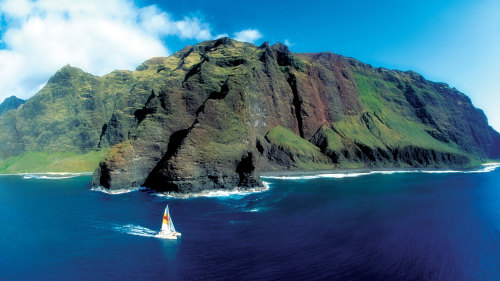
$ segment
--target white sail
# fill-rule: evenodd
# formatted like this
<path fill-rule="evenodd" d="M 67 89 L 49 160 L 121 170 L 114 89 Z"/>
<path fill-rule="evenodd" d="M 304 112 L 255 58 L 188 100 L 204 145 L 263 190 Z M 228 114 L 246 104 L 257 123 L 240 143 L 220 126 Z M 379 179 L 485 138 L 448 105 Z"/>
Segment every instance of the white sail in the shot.
<path fill-rule="evenodd" d="M 158 236 L 162 238 L 175 239 L 176 239 L 177 236 L 181 236 L 182 235 L 178 232 L 177 232 L 175 228 L 172 220 L 170 215 L 168 205 L 167 206 L 164 212 L 161 230 Z"/>
<path fill-rule="evenodd" d="M 170 231 L 171 220 L 170 217 L 169 213 L 168 204 L 164 212 L 163 220 L 161 230 L 162 232 L 169 231 Z"/>
<path fill-rule="evenodd" d="M 170 210 L 167 209 L 168 219 L 168 220 L 170 223 L 170 231 L 176 233 L 174 232 L 178 232 L 174 230 L 176 229 L 175 228 L 173 220 L 172 222 L 172 217 L 170 215 Z M 167 207 L 168 209 L 168 206 Z"/>

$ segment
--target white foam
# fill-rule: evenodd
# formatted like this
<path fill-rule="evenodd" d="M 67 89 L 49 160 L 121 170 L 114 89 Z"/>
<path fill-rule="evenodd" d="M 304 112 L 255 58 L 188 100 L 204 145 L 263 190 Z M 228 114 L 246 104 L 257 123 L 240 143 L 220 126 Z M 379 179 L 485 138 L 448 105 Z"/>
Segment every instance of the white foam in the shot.
<path fill-rule="evenodd" d="M 473 173 L 485 173 L 493 171 L 499 167 L 500 167 L 500 163 L 489 163 L 485 164 L 482 164 L 483 167 L 478 169 L 472 170 L 445 170 L 440 171 L 438 170 L 434 171 L 430 171 L 424 170 L 420 172 L 427 173 L 462 173 L 466 174 Z"/>
<path fill-rule="evenodd" d="M 19 174 L 23 176 L 23 179 L 51 179 L 49 180 L 66 179 L 81 176 L 87 175 L 91 175 L 92 173 L 91 172 L 77 173 L 64 173 L 52 172 L 49 172 L 45 173 L 27 173 Z"/>
<path fill-rule="evenodd" d="M 363 172 L 359 173 L 347 173 L 341 174 L 341 173 L 323 174 L 319 174 L 318 177 L 321 178 L 337 178 L 337 179 L 349 177 L 357 177 L 371 174 L 374 172 Z"/>
<path fill-rule="evenodd" d="M 154 193 L 154 195 L 162 197 L 176 198 L 185 199 L 199 197 L 241 197 L 249 195 L 255 193 L 266 191 L 270 189 L 269 183 L 263 182 L 264 187 L 244 188 L 237 188 L 230 190 L 205 190 L 198 193 L 191 193 L 187 194 L 175 192 L 160 192 Z"/>
<path fill-rule="evenodd" d="M 462 173 L 465 171 L 451 170 L 420 170 L 422 171 L 417 171 L 421 173 L 438 174 L 455 173 Z"/>
<path fill-rule="evenodd" d="M 55 177 L 49 176 L 37 175 L 33 175 L 29 174 L 31 175 L 25 175 L 24 174 L 23 179 L 66 179 L 76 177 L 74 176 L 59 176 Z"/>
<path fill-rule="evenodd" d="M 470 171 L 467 172 L 471 173 L 482 173 L 489 172 L 493 171 L 499 167 L 500 167 L 500 163 L 485 163 L 487 164 L 483 164 L 483 168 L 481 169 Z"/>
<path fill-rule="evenodd" d="M 299 176 L 298 175 L 288 176 L 261 176 L 262 179 L 268 179 L 291 180 L 306 180 L 324 178 L 332 178 L 337 179 L 362 176 L 376 174 L 382 174 L 387 175 L 399 173 L 422 173 L 437 174 L 460 173 L 480 173 L 491 172 L 500 167 L 500 163 L 492 163 L 488 164 L 483 164 L 484 167 L 479 169 L 473 170 L 386 170 L 363 172 L 356 172 L 319 174 Z"/>
<path fill-rule="evenodd" d="M 89 190 L 94 191 L 96 191 L 101 192 L 112 195 L 124 194 L 132 192 L 139 190 L 143 190 L 142 189 L 141 187 L 129 189 L 111 189 L 105 188 L 101 186 L 97 186 L 99 187 L 93 187 Z"/>
<path fill-rule="evenodd" d="M 314 175 L 310 176 L 261 176 L 261 178 L 268 179 L 275 179 L 292 180 L 302 180 L 315 179 L 319 177 L 318 175 Z"/>
<path fill-rule="evenodd" d="M 373 171 L 370 173 L 377 174 L 387 174 L 391 175 L 389 174 L 406 173 L 411 173 L 416 171 L 406 170 L 392 170 L 394 171 L 386 170 L 388 171 L 383 170 L 381 171 Z"/>
<path fill-rule="evenodd" d="M 484 163 L 480 165 L 484 166 L 500 166 L 500 162 L 493 162 L 489 163 Z"/>
<path fill-rule="evenodd" d="M 155 237 L 158 233 L 158 232 L 145 227 L 140 226 L 131 224 L 126 224 L 128 225 L 117 225 L 113 227 L 113 229 L 119 232 L 132 235 L 148 237 Z"/>
<path fill-rule="evenodd" d="M 340 173 L 318 174 L 313 175 L 295 176 L 261 176 L 261 178 L 268 179 L 272 179 L 291 180 L 306 180 L 324 178 L 335 178 L 337 179 L 349 177 L 356 177 L 371 174 L 375 172 L 362 172 L 358 173 Z"/>

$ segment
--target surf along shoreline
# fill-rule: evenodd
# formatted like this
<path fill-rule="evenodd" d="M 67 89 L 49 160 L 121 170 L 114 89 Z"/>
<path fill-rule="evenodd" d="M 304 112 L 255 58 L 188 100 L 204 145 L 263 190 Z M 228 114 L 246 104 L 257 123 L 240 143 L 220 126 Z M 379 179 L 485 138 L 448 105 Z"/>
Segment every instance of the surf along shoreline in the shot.
<path fill-rule="evenodd" d="M 459 169 L 454 170 L 450 169 L 426 168 L 410 168 L 412 167 L 402 168 L 397 167 L 389 168 L 369 168 L 339 169 L 317 170 L 286 170 L 266 171 L 260 172 L 260 177 L 279 176 L 297 176 L 302 175 L 306 176 L 328 174 L 340 174 L 355 173 L 384 172 L 415 172 L 438 171 L 467 172 L 471 172 L 483 169 L 486 167 L 496 166 L 500 166 L 500 162 L 486 162 L 475 168 Z M 20 176 L 29 175 L 71 175 L 80 176 L 92 175 L 93 171 L 88 171 L 74 172 L 70 171 L 44 172 L 30 172 L 22 171 L 24 172 L 12 173 L 4 173 L 0 172 L 0 176 L 7 176 L 16 175 Z"/>
<path fill-rule="evenodd" d="M 269 190 L 273 184 L 265 180 L 306 180 L 322 178 L 337 179 L 379 174 L 414 173 L 481 173 L 490 172 L 500 167 L 500 163 L 496 162 L 492 163 L 485 163 L 474 169 L 451 170 L 424 168 L 403 168 L 381 169 L 342 169 L 322 170 L 306 171 L 308 170 L 280 171 L 267 171 L 261 173 L 262 187 L 246 188 L 237 187 L 230 189 L 208 189 L 201 192 L 191 193 L 167 192 L 157 192 L 151 189 L 145 187 L 132 189 L 108 190 L 101 187 L 92 188 L 93 191 L 98 191 L 113 195 L 118 194 L 122 194 L 140 190 L 149 192 L 155 196 L 173 199 L 185 199 L 203 197 L 217 197 L 244 196 Z"/>
<path fill-rule="evenodd" d="M 89 190 L 101 192 L 112 195 L 124 194 L 136 191 L 149 191 L 153 194 L 160 197 L 175 198 L 184 199 L 196 197 L 214 197 L 238 195 L 245 195 L 269 190 L 271 184 L 265 180 L 305 180 L 323 178 L 336 179 L 363 176 L 377 174 L 416 173 L 479 173 L 490 172 L 500 167 L 500 162 L 487 162 L 473 169 L 458 169 L 454 170 L 448 169 L 416 168 L 379 168 L 342 169 L 320 170 L 299 170 L 269 171 L 261 172 L 262 187 L 246 188 L 236 187 L 232 189 L 209 189 L 196 193 L 158 192 L 151 189 L 144 187 L 114 190 L 110 190 L 100 187 L 93 187 Z M 28 173 L 18 173 L 0 174 L 0 176 L 21 176 L 25 179 L 63 179 L 81 176 L 91 176 L 93 172 L 46 172 Z"/>
<path fill-rule="evenodd" d="M 484 172 L 488 172 L 500 167 L 500 162 L 486 162 L 475 168 L 461 169 L 448 169 L 426 168 L 383 168 L 366 168 L 344 169 L 318 170 L 295 170 L 273 171 L 266 171 L 260 173 L 261 178 L 277 178 L 300 177 L 327 177 L 332 174 L 332 177 L 337 177 L 334 175 L 357 175 L 380 174 L 405 173 L 465 173 Z"/>

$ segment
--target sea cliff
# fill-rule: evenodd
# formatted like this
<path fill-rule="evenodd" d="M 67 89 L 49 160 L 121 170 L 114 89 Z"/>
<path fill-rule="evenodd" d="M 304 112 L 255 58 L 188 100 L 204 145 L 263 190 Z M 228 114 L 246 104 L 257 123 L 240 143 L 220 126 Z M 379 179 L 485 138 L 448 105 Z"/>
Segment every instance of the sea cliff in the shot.
<path fill-rule="evenodd" d="M 81 154 L 97 151 L 108 152 L 94 171 L 93 184 L 110 189 L 119 189 L 146 186 L 160 191 L 195 192 L 207 189 L 261 186 L 259 172 L 282 170 L 320 170 L 361 168 L 466 168 L 478 165 L 482 160 L 500 157 L 500 134 L 490 127 L 482 111 L 474 107 L 467 96 L 446 84 L 428 81 L 417 73 L 375 68 L 356 60 L 331 53 L 300 54 L 292 52 L 283 44 L 257 46 L 225 38 L 186 47 L 169 57 L 154 58 L 144 62 L 134 71 L 115 71 L 103 77 L 93 76 L 69 65 L 58 71 L 41 91 L 17 110 L 10 111 L 0 117 L 0 125 L 5 129 L 0 133 L 1 159 L 37 151 L 51 152 L 70 151 Z"/>

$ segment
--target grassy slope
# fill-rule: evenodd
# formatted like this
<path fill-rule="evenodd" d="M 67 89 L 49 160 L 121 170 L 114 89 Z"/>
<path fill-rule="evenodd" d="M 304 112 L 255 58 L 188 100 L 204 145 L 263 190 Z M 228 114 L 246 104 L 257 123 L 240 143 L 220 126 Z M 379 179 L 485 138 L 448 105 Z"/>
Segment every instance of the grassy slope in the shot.
<path fill-rule="evenodd" d="M 297 135 L 288 129 L 280 126 L 276 126 L 266 134 L 266 139 L 278 148 L 288 154 L 292 151 L 297 168 L 308 170 L 323 169 L 331 169 L 332 165 L 327 157 L 321 153 L 319 148 L 313 144 Z"/>
<path fill-rule="evenodd" d="M 103 159 L 108 150 L 103 150 L 101 151 L 93 151 L 85 154 L 81 154 L 73 152 L 56 152 L 52 153 L 40 152 L 27 152 L 16 156 L 10 157 L 0 163 L 0 173 L 3 174 L 19 173 L 40 172 L 90 172 L 97 168 L 99 162 Z"/>
<path fill-rule="evenodd" d="M 398 144 L 409 145 L 416 145 L 427 148 L 432 148 L 443 151 L 457 153 L 463 153 L 454 145 L 446 144 L 437 140 L 428 134 L 424 129 L 431 130 L 431 127 L 409 117 L 405 118 L 403 114 L 395 112 L 398 108 L 395 104 L 389 105 L 388 102 L 381 97 L 381 92 L 390 93 L 398 92 L 396 84 L 390 82 L 356 73 L 356 78 L 360 91 L 360 99 L 370 111 L 374 112 L 383 119 L 386 124 L 384 132 L 382 132 L 382 138 L 387 137 L 384 142 L 394 145 Z M 384 85 L 382 87 L 376 85 Z"/>

